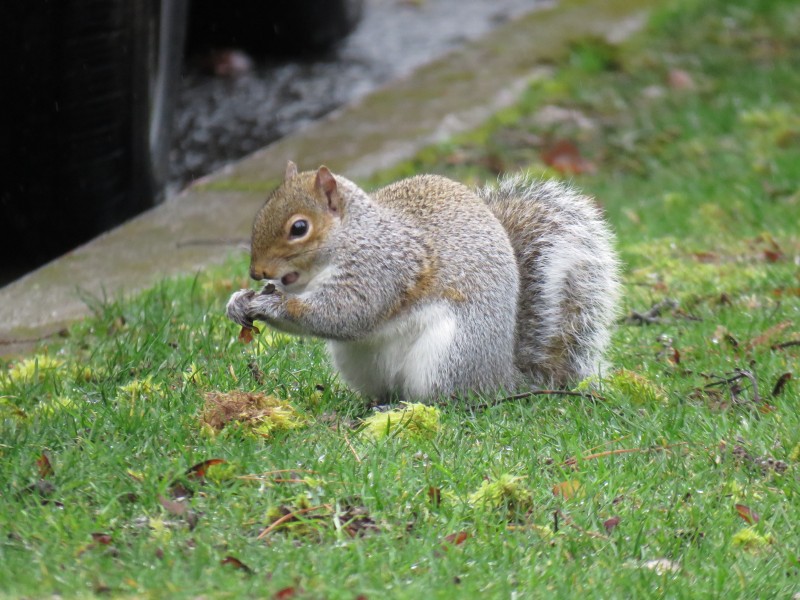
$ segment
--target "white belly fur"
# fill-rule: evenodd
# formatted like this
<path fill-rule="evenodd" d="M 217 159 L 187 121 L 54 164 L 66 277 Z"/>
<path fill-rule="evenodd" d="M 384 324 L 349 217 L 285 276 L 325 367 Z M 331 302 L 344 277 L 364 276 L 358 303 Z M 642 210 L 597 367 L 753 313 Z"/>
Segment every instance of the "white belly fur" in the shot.
<path fill-rule="evenodd" d="M 394 319 L 365 339 L 354 342 L 330 341 L 329 348 L 335 366 L 350 385 L 364 394 L 374 397 L 383 397 L 390 393 L 396 393 L 407 399 L 432 396 L 436 389 L 437 377 L 454 341 L 456 330 L 456 319 L 449 307 L 444 303 L 435 303 L 415 310 L 410 313 Z"/>

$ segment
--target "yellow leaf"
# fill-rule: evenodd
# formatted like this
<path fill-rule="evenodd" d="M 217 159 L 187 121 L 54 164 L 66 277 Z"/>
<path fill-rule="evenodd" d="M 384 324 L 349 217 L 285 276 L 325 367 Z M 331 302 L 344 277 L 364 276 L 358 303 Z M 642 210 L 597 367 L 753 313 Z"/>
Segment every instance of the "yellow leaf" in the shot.
<path fill-rule="evenodd" d="M 576 480 L 568 480 L 559 483 L 554 486 L 552 491 L 555 496 L 560 496 L 567 500 L 576 497 L 583 497 L 585 493 L 580 482 Z"/>

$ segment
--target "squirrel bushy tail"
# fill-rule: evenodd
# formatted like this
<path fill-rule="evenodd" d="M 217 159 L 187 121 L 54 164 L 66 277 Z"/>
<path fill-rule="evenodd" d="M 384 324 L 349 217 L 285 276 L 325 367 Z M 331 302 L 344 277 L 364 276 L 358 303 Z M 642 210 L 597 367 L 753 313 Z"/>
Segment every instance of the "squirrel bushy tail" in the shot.
<path fill-rule="evenodd" d="M 515 363 L 522 374 L 538 385 L 563 386 L 599 372 L 602 366 L 602 357 L 610 337 L 620 289 L 619 264 L 613 245 L 614 236 L 592 200 L 566 185 L 551 181 L 540 181 L 524 174 L 503 177 L 496 187 L 486 187 L 477 191 L 507 231 L 516 256 L 520 275 L 516 332 Z"/>

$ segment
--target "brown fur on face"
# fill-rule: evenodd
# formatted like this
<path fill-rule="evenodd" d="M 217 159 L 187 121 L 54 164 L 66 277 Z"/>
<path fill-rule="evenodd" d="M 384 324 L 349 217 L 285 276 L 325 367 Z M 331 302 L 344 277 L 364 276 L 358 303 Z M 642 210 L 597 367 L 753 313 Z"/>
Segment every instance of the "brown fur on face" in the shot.
<path fill-rule="evenodd" d="M 310 270 L 314 264 L 317 251 L 322 247 L 335 220 L 339 218 L 339 211 L 331 211 L 327 194 L 319 185 L 317 172 L 304 172 L 290 177 L 273 192 L 258 213 L 253 224 L 250 274 L 253 279 L 277 279 L 288 273 L 297 272 L 301 274 Z M 292 238 L 289 233 L 292 225 L 299 218 L 305 219 L 310 225 L 310 232 L 302 238 Z"/>

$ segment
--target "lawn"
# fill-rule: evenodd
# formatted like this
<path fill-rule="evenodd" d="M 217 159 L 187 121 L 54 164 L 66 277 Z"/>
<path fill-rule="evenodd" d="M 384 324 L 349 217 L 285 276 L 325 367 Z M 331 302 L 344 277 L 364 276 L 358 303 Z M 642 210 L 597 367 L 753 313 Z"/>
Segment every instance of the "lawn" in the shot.
<path fill-rule="evenodd" d="M 330 371 L 321 343 L 264 331 L 247 344 L 223 314 L 227 295 L 247 284 L 247 257 L 233 256 L 225 268 L 162 283 L 139 296 L 118 302 L 87 299 L 94 314 L 30 355 L 0 368 L 0 597 L 68 597 L 465 598 L 800 597 L 800 221 L 800 4 L 790 0 L 675 1 L 653 14 L 646 31 L 617 47 L 596 39 L 577 42 L 563 59 L 546 66 L 516 107 L 497 115 L 481 129 L 424 151 L 415 159 L 362 184 L 374 186 L 411 173 L 438 172 L 476 185 L 518 168 L 570 180 L 599 199 L 616 231 L 625 267 L 625 296 L 609 358 L 616 369 L 606 378 L 578 388 L 584 395 L 544 394 L 520 398 L 474 398 L 378 417 Z"/>

